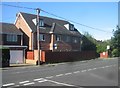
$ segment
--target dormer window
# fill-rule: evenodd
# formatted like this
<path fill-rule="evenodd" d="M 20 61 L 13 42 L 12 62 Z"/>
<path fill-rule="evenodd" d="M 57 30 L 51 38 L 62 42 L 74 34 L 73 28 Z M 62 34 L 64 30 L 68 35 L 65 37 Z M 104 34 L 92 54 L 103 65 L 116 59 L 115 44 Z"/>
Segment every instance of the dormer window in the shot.
<path fill-rule="evenodd" d="M 44 23 L 43 19 L 40 19 L 39 27 L 40 25 L 40 27 L 44 27 Z"/>
<path fill-rule="evenodd" d="M 74 25 L 72 24 L 69 25 L 69 30 L 74 31 Z"/>
<path fill-rule="evenodd" d="M 68 30 L 73 31 L 74 31 L 74 25 L 72 24 L 66 24 L 64 25 Z"/>

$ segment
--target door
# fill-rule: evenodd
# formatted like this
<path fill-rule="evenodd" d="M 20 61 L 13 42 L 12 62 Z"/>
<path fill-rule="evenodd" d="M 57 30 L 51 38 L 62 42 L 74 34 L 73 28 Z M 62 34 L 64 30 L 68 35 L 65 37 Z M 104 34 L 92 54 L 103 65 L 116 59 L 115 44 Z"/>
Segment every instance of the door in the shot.
<path fill-rule="evenodd" d="M 13 64 L 23 63 L 23 50 L 10 50 L 10 64 L 12 64 L 15 63 Z"/>

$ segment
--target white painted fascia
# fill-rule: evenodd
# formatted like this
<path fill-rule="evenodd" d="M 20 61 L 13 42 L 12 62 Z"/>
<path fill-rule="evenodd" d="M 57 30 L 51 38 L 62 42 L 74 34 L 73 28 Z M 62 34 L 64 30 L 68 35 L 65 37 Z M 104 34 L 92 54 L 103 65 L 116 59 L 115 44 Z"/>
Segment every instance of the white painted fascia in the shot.
<path fill-rule="evenodd" d="M 18 14 L 14 23 L 15 25 L 19 16 L 19 14 L 29 29 L 31 33 L 32 31 L 32 30 L 27 23 L 24 18 L 21 14 L 22 13 L 18 13 Z"/>

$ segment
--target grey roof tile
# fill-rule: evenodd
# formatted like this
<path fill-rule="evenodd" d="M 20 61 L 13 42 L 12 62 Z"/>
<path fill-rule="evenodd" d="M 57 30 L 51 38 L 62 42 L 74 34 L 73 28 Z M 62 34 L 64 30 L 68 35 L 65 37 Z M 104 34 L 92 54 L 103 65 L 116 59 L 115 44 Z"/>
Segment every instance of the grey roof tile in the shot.
<path fill-rule="evenodd" d="M 42 16 L 40 16 L 40 19 L 43 19 L 45 27 L 41 27 L 40 30 L 41 33 L 51 33 L 51 29 L 53 33 L 53 30 L 55 34 L 65 34 L 75 36 L 80 36 L 81 35 L 80 32 L 79 33 L 76 28 L 76 31 L 71 31 L 67 29 L 67 28 L 63 25 L 68 24 L 70 23 L 67 21 L 57 19 L 53 18 L 46 17 Z M 26 13 L 22 12 L 20 12 L 23 17 L 28 24 L 32 31 L 35 32 L 36 32 L 36 28 L 37 28 L 33 21 L 31 21 L 37 17 L 37 16 L 33 14 Z M 55 23 L 54 25 L 52 24 Z"/>
<path fill-rule="evenodd" d="M 13 34 L 22 35 L 23 34 L 14 24 L 8 23 L 0 23 L 0 28 L 2 28 L 2 32 L 1 30 L 0 33 L 5 34 Z"/>

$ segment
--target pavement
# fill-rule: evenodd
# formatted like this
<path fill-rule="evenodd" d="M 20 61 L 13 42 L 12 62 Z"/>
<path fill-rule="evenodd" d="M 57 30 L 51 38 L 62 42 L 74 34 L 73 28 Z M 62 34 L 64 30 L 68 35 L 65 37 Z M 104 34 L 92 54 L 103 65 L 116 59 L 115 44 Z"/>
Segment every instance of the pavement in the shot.
<path fill-rule="evenodd" d="M 69 87 L 76 88 L 116 88 L 115 86 L 119 85 L 118 84 L 118 59 L 114 58 L 115 59 L 111 59 L 103 60 L 99 59 L 84 61 L 71 62 L 54 64 L 55 65 L 51 64 L 42 66 L 31 66 L 15 67 L 7 69 L 2 71 L 2 82 L 3 87 L 12 88 L 17 87 L 32 88 L 38 86 L 40 87 L 38 88 L 53 88 L 57 86 L 58 88 L 60 87 L 65 88 Z"/>
<path fill-rule="evenodd" d="M 2 70 L 4 70 L 12 68 L 15 68 L 18 67 L 16 68 L 20 67 L 18 68 L 22 67 L 26 67 L 37 66 L 39 65 L 24 63 L 26 64 L 10 64 L 10 66 L 8 67 L 0 68 Z M 118 57 L 114 58 L 98 58 L 89 60 L 79 61 L 80 62 L 84 63 L 89 61 L 96 60 L 104 60 L 117 59 Z M 59 64 L 63 64 L 70 63 L 72 62 L 64 62 L 60 63 L 57 63 L 45 64 L 39 66 L 55 66 Z M 76 62 L 76 61 L 75 60 L 75 62 Z"/>

